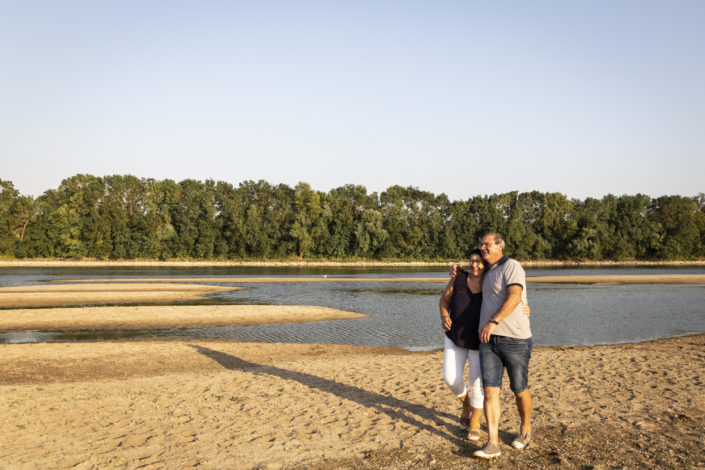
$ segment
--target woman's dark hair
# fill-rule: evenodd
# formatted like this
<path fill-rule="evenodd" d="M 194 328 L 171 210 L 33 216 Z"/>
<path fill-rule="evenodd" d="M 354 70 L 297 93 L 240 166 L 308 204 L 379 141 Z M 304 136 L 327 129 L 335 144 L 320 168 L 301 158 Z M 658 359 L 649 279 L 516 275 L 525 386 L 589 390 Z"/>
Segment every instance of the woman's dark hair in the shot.
<path fill-rule="evenodd" d="M 475 254 L 480 256 L 482 259 L 482 256 L 481 252 L 479 248 L 475 248 L 477 249 L 473 249 L 468 255 L 468 259 L 473 255 Z"/>

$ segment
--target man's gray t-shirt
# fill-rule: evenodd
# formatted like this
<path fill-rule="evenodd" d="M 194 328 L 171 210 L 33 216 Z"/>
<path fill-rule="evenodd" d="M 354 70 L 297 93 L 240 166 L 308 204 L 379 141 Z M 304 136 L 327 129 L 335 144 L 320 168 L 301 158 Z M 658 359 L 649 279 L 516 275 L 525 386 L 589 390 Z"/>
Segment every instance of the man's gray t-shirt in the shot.
<path fill-rule="evenodd" d="M 507 298 L 509 286 L 518 285 L 522 287 L 521 301 L 514 311 L 495 328 L 492 334 L 496 335 L 522 339 L 531 338 L 531 334 L 529 317 L 524 314 L 522 310 L 527 303 L 525 273 L 519 262 L 505 256 L 493 266 L 486 271 L 483 282 L 483 297 L 479 327 L 478 331 L 497 313 Z"/>

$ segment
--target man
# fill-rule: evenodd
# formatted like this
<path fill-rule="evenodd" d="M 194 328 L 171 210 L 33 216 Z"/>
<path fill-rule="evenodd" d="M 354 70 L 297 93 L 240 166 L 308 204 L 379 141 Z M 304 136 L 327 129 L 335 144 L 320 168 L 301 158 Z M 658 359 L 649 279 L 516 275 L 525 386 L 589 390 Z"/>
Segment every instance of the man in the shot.
<path fill-rule="evenodd" d="M 479 327 L 481 371 L 485 396 L 484 407 L 488 428 L 488 441 L 482 449 L 474 452 L 475 457 L 490 459 L 499 456 L 501 452 L 498 439 L 498 425 L 500 418 L 500 391 L 505 367 L 509 377 L 511 390 L 514 394 L 521 421 L 519 433 L 512 443 L 513 448 L 522 449 L 528 445 L 531 439 L 531 425 L 532 399 L 528 386 L 528 367 L 533 345 L 529 317 L 523 314 L 522 309 L 527 303 L 525 273 L 519 262 L 504 255 L 504 241 L 498 233 L 489 233 L 483 237 L 480 247 L 483 258 L 488 266 L 483 282 L 483 299 Z"/>

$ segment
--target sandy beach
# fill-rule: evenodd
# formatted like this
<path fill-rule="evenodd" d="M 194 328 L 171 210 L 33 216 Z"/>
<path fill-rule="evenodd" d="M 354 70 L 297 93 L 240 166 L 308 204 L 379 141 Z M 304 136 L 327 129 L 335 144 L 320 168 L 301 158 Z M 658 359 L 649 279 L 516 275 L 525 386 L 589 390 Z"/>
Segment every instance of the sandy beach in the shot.
<path fill-rule="evenodd" d="M 0 345 L 0 468 L 66 468 L 89 469 L 122 468 L 260 468 L 331 469 L 335 468 L 448 469 L 473 468 L 705 468 L 704 444 L 705 424 L 705 334 L 636 344 L 589 347 L 536 348 L 532 362 L 531 385 L 535 400 L 534 441 L 523 453 L 508 446 L 518 424 L 508 388 L 503 390 L 502 456 L 489 465 L 470 456 L 478 446 L 464 439 L 456 424 L 460 409 L 442 381 L 440 352 L 413 353 L 397 349 L 326 345 L 268 344 L 219 341 L 167 341 Z"/>
<path fill-rule="evenodd" d="M 535 402 L 534 441 L 523 453 L 508 446 L 519 425 L 512 398 L 505 382 L 501 425 L 502 457 L 488 465 L 471 457 L 479 445 L 466 440 L 456 424 L 461 409 L 442 381 L 442 352 L 413 352 L 391 348 L 338 345 L 244 343 L 222 340 L 165 340 L 68 343 L 0 344 L 0 469 L 160 469 L 164 468 L 243 469 L 373 469 L 560 468 L 583 469 L 641 468 L 705 468 L 705 338 L 705 334 L 640 343 L 589 347 L 537 347 L 532 358 L 530 383 Z M 185 283 L 133 283 L 57 284 L 3 288 L 0 298 L 27 303 L 39 298 L 42 303 L 31 308 L 4 308 L 0 329 L 93 328 L 226 325 L 352 318 L 360 314 L 313 306 L 174 305 L 98 306 L 94 303 L 164 302 L 162 295 L 203 296 L 212 288 L 231 289 L 237 286 L 207 286 L 204 279 L 191 279 Z M 76 304 L 87 307 L 65 307 L 72 297 Z"/>

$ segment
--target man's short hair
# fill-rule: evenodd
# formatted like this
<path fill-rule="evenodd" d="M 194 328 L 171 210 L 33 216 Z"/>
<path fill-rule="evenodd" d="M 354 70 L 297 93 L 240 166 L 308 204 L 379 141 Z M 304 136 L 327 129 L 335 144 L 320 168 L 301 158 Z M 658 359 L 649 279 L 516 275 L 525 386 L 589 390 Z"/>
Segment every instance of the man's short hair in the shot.
<path fill-rule="evenodd" d="M 503 238 L 500 233 L 492 232 L 494 233 L 489 233 L 484 236 L 493 236 L 495 244 L 499 244 L 503 251 L 505 247 L 505 242 Z"/>

